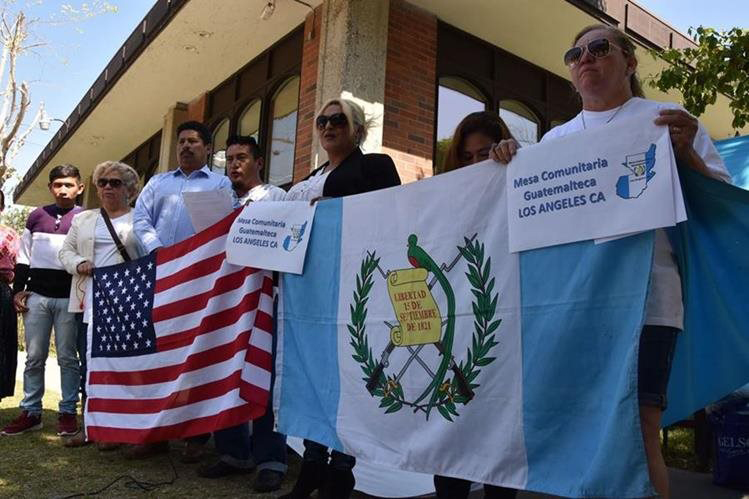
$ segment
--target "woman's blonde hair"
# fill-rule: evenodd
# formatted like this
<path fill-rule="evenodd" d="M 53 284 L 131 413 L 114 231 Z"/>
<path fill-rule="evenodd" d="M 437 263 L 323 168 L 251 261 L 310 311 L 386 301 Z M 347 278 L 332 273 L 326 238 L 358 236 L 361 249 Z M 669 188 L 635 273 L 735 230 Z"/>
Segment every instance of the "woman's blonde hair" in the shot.
<path fill-rule="evenodd" d="M 372 124 L 372 120 L 367 118 L 363 108 L 357 103 L 351 100 L 342 98 L 336 98 L 326 101 L 315 115 L 315 123 L 318 116 L 323 114 L 324 110 L 331 105 L 339 105 L 343 113 L 347 118 L 350 135 L 354 137 L 354 143 L 358 146 L 365 141 L 368 131 Z"/>
<path fill-rule="evenodd" d="M 119 174 L 128 193 L 128 203 L 137 196 L 139 179 L 138 173 L 130 166 L 122 162 L 109 160 L 101 163 L 96 166 L 93 173 L 93 182 L 95 186 L 100 177 L 105 173 L 109 171 L 114 171 Z"/>

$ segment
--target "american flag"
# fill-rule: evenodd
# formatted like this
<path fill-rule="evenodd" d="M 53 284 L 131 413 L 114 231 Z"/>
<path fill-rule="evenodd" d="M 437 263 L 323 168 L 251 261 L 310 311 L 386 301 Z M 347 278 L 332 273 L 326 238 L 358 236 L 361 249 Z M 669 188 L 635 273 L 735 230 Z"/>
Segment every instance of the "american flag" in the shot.
<path fill-rule="evenodd" d="M 272 345 L 273 282 L 271 272 L 228 264 L 224 250 L 227 232 L 240 209 L 215 225 L 184 241 L 137 260 L 95 270 L 93 278 L 93 319 L 89 327 L 86 423 L 88 437 L 94 440 L 128 443 L 147 443 L 207 433 L 260 417 L 266 410 L 271 379 Z"/>

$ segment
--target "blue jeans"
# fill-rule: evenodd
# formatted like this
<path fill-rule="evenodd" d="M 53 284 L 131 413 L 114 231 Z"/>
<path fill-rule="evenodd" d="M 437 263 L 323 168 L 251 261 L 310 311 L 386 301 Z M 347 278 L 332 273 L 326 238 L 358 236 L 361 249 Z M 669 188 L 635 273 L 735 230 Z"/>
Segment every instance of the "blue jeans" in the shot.
<path fill-rule="evenodd" d="M 249 423 L 244 423 L 239 425 L 214 432 L 214 438 L 216 449 L 220 456 L 221 461 L 238 468 L 252 468 L 256 463 L 259 470 L 268 469 L 285 474 L 287 469 L 286 460 L 286 436 L 273 431 L 273 413 L 270 406 L 265 415 L 253 422 L 252 436 L 250 434 Z"/>
<path fill-rule="evenodd" d="M 266 413 L 261 417 L 253 422 L 252 436 L 250 436 L 248 423 L 214 432 L 214 441 L 221 460 L 233 466 L 241 468 L 248 468 L 257 463 L 258 470 L 268 469 L 285 474 L 287 470 L 286 457 L 286 436 L 274 431 L 274 416 L 272 408 L 273 391 L 275 375 L 276 328 L 277 324 L 274 318 L 272 347 L 273 355 L 273 366 L 271 372 L 271 386 Z M 274 317 L 276 317 L 277 302 L 274 302 Z"/>
<path fill-rule="evenodd" d="M 24 373 L 24 397 L 20 404 L 21 409 L 33 415 L 41 415 L 44 390 L 44 370 L 49 351 L 51 331 L 54 325 L 57 358 L 61 376 L 62 399 L 59 404 L 59 412 L 75 414 L 77 406 L 80 380 L 77 351 L 77 323 L 74 314 L 67 311 L 69 298 L 49 298 L 32 292 L 27 301 L 28 311 L 22 315 L 25 329 L 26 361 Z"/>

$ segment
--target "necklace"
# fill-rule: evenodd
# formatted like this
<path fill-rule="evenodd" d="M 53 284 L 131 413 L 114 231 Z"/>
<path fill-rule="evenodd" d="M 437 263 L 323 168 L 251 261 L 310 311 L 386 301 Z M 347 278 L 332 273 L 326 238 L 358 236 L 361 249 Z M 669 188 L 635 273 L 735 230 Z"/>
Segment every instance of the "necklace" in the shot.
<path fill-rule="evenodd" d="M 617 115 L 621 110 L 623 106 L 624 108 L 629 101 L 630 100 L 626 101 L 616 109 L 616 110 L 612 115 L 605 123 L 606 124 L 610 123 Z M 583 127 L 584 131 L 586 129 L 586 125 L 584 115 L 585 110 L 582 110 L 580 114 Z"/>

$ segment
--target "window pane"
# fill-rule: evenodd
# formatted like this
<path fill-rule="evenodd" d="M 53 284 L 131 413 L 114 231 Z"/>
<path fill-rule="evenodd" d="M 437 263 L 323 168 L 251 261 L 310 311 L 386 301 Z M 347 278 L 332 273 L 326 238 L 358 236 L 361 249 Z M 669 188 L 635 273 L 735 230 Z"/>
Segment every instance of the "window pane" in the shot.
<path fill-rule="evenodd" d="M 295 76 L 287 81 L 272 100 L 272 122 L 270 146 L 270 154 L 268 159 L 269 183 L 276 185 L 283 185 L 292 181 L 297 118 L 299 86 L 299 77 Z"/>
<path fill-rule="evenodd" d="M 473 112 L 485 110 L 486 106 L 485 99 L 479 91 L 469 83 L 461 79 L 449 77 L 439 79 L 438 98 L 437 139 L 435 163 L 435 171 L 441 167 L 444 156 L 449 146 L 456 127 L 465 116 Z"/>
<path fill-rule="evenodd" d="M 225 175 L 225 146 L 229 133 L 229 119 L 224 119 L 215 129 L 212 140 L 213 149 L 214 151 L 211 158 L 211 170 L 222 175 Z"/>
<path fill-rule="evenodd" d="M 259 136 L 261 104 L 261 100 L 255 100 L 247 106 L 240 117 L 238 129 L 240 135 L 251 136 L 258 140 Z"/>
<path fill-rule="evenodd" d="M 500 102 L 499 115 L 507 125 L 512 135 L 521 145 L 525 146 L 534 144 L 538 142 L 538 132 L 539 126 L 538 121 L 534 114 L 524 105 L 518 101 L 510 100 L 504 100 Z"/>

